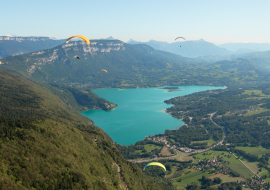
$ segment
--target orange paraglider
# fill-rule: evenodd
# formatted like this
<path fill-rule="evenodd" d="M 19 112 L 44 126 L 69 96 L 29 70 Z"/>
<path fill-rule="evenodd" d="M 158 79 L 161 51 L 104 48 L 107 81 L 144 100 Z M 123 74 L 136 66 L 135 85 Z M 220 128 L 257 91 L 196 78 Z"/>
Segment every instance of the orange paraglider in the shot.
<path fill-rule="evenodd" d="M 103 71 L 107 73 L 107 70 L 103 69 L 102 69 L 100 70 L 99 70 L 98 74 L 100 71 Z"/>
<path fill-rule="evenodd" d="M 88 45 L 90 45 L 90 40 L 84 36 L 80 35 L 76 35 L 76 36 L 69 37 L 66 42 L 66 43 L 70 43 L 68 42 L 73 38 L 77 37 L 82 39 L 87 42 Z"/>

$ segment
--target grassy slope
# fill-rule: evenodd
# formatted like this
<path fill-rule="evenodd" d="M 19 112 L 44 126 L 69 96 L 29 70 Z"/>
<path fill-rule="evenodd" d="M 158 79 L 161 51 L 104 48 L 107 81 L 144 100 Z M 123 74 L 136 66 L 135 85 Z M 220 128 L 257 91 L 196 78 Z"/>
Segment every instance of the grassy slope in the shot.
<path fill-rule="evenodd" d="M 200 183 L 199 179 L 201 179 L 203 175 L 206 177 L 210 177 L 210 176 L 215 174 L 210 174 L 202 172 L 197 170 L 187 174 L 175 179 L 173 183 L 173 184 L 177 186 L 178 189 L 183 189 L 188 186 L 186 185 L 188 184 L 192 184 L 190 183 L 194 182 L 199 185 L 200 185 Z M 181 179 L 181 182 L 177 182 L 177 181 Z"/>
<path fill-rule="evenodd" d="M 263 146 L 251 147 L 247 147 L 237 146 L 236 149 L 239 149 L 251 154 L 254 155 L 259 156 L 257 157 L 261 158 L 263 154 L 270 153 L 270 150 L 262 147 Z"/>
<path fill-rule="evenodd" d="M 5 72 L 0 71 L 0 100 L 1 104 L 0 119 L 0 166 L 0 175 L 3 176 L 0 180 L 0 186 L 2 190 L 12 186 L 16 189 L 30 188 L 41 189 L 120 189 L 126 186 L 130 189 L 174 189 L 171 187 L 167 187 L 165 181 L 161 180 L 157 183 L 150 179 L 146 178 L 141 170 L 137 165 L 127 162 L 116 148 L 109 136 L 100 129 L 91 124 L 91 120 L 82 120 L 72 108 L 61 100 L 59 97 L 51 93 L 43 87 Z M 120 170 L 119 174 L 117 171 L 118 166 Z"/>

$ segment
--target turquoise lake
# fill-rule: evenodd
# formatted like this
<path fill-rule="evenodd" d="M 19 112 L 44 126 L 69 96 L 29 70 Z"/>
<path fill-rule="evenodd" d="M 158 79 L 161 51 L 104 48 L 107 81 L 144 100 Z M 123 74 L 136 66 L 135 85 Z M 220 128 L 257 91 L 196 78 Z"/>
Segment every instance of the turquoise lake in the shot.
<path fill-rule="evenodd" d="M 180 91 L 175 91 L 169 92 L 165 89 L 159 89 L 163 87 L 151 88 L 127 89 L 113 89 L 115 88 L 92 90 L 99 96 L 109 101 L 118 105 L 113 111 L 91 110 L 81 113 L 85 116 L 91 119 L 95 122 L 95 125 L 103 129 L 113 140 L 113 141 L 123 145 L 130 145 L 144 139 L 146 136 L 164 133 L 166 129 L 177 129 L 184 124 L 181 120 L 174 118 L 169 114 L 165 113 L 164 109 L 171 107 L 173 105 L 164 103 L 164 101 L 174 97 L 187 95 L 196 92 L 227 88 L 225 87 L 203 86 L 178 86 Z"/>

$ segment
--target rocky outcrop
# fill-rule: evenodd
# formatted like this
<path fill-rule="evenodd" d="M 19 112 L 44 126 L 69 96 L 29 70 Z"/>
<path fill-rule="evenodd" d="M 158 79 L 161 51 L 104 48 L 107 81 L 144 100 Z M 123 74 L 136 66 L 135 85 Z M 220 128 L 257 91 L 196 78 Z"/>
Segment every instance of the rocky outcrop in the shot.
<path fill-rule="evenodd" d="M 31 65 L 27 70 L 27 71 L 30 75 L 35 72 L 36 66 L 35 65 Z"/>
<path fill-rule="evenodd" d="M 86 42 L 82 41 L 76 41 L 76 42 L 65 44 L 62 45 L 62 48 L 65 49 L 66 54 L 69 52 L 66 52 L 72 49 L 76 51 L 77 50 L 78 52 L 78 48 L 76 46 L 82 45 L 83 47 L 83 51 L 86 53 L 103 52 L 109 52 L 113 50 L 115 51 L 124 50 L 125 50 L 124 43 L 125 42 L 118 42 L 120 41 L 114 42 L 105 43 L 103 42 L 90 42 L 90 46 L 87 45 Z"/>

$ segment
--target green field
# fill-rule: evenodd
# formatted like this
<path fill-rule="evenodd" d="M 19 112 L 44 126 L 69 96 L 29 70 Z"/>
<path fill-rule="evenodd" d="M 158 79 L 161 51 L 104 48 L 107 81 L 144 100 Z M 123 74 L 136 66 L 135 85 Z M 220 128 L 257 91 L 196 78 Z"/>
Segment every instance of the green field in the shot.
<path fill-rule="evenodd" d="M 264 168 L 262 168 L 262 171 L 257 175 L 262 176 L 266 175 L 269 176 L 270 172 Z M 270 178 L 268 178 L 264 179 L 265 182 L 269 182 L 270 184 Z"/>
<path fill-rule="evenodd" d="M 206 177 L 208 177 L 216 174 L 210 174 L 202 172 L 202 171 L 197 170 L 195 171 L 190 173 L 179 177 L 174 179 L 174 180 L 173 184 L 177 186 L 177 189 L 186 189 L 184 188 L 188 185 L 186 184 L 192 184 L 190 183 L 194 182 L 199 184 L 200 183 L 199 179 L 201 179 L 203 175 Z M 176 182 L 180 179 L 183 181 L 180 182 Z"/>
<path fill-rule="evenodd" d="M 262 93 L 262 90 L 244 90 L 246 91 L 242 94 L 245 94 L 252 95 L 252 94 L 261 96 L 265 96 L 266 95 Z"/>
<path fill-rule="evenodd" d="M 148 144 L 144 145 L 144 147 L 147 152 L 151 152 L 153 150 L 157 148 L 157 149 L 161 150 L 162 146 L 158 146 L 153 144 Z"/>
<path fill-rule="evenodd" d="M 270 178 L 267 178 L 263 180 L 268 183 L 269 182 L 270 184 Z"/>
<path fill-rule="evenodd" d="M 229 164 L 239 164 L 243 165 L 240 161 L 235 158 L 232 154 L 228 154 L 228 153 L 226 154 L 231 156 L 229 157 L 223 156 L 223 158 L 222 156 L 223 160 L 229 162 Z"/>
<path fill-rule="evenodd" d="M 241 150 L 242 150 L 248 153 L 255 155 L 257 155 L 259 158 L 262 157 L 263 154 L 270 153 L 270 149 L 263 148 L 262 146 L 252 147 L 243 147 L 239 146 L 234 148 Z"/>
<path fill-rule="evenodd" d="M 204 158 L 208 159 L 212 159 L 210 158 L 215 157 L 222 154 L 222 153 L 226 154 L 230 154 L 226 151 L 217 151 L 212 150 L 205 152 L 205 155 L 203 155 L 204 153 L 197 154 L 192 157 L 196 157 L 196 159 L 201 160 L 206 159 Z"/>
<path fill-rule="evenodd" d="M 228 175 L 222 175 L 224 176 L 220 176 L 220 178 L 222 181 L 222 183 L 231 182 L 235 182 L 240 181 L 240 179 L 236 177 L 232 177 Z"/>
<path fill-rule="evenodd" d="M 268 111 L 270 110 L 263 108 L 258 109 L 260 110 L 253 111 L 249 111 L 245 114 L 244 115 L 244 116 L 248 116 L 261 113 L 264 112 Z"/>
<path fill-rule="evenodd" d="M 230 154 L 226 151 L 214 151 L 212 150 L 205 153 L 207 154 L 203 155 L 203 153 L 195 155 L 193 156 L 197 159 L 198 159 L 202 160 L 206 158 L 207 159 L 211 159 L 212 157 L 216 157 L 219 155 L 221 155 L 223 160 L 229 162 L 226 164 L 224 164 L 228 167 L 230 167 L 230 169 L 237 172 L 244 178 L 249 178 L 254 175 L 251 171 L 247 168 L 238 160 L 231 154 Z M 255 167 L 256 166 L 251 164 L 251 167 L 254 167 L 253 169 L 255 168 Z M 224 153 L 224 155 L 221 154 Z M 224 156 L 227 155 L 229 156 Z M 256 170 L 257 172 L 257 169 Z"/>
<path fill-rule="evenodd" d="M 147 144 L 145 145 L 144 146 L 145 150 L 150 153 L 151 151 L 157 148 L 159 150 L 161 150 L 162 146 L 159 146 L 151 144 Z M 136 153 L 143 154 L 142 150 L 135 150 Z"/>
<path fill-rule="evenodd" d="M 253 176 L 254 174 L 239 161 L 238 162 L 240 163 L 236 164 L 229 164 L 227 165 L 230 169 L 239 173 L 241 177 L 245 178 L 246 179 L 247 179 Z"/>
<path fill-rule="evenodd" d="M 241 179 L 232 177 L 228 175 L 224 175 L 219 178 L 222 180 L 222 183 L 230 182 L 234 182 L 241 181 Z M 250 188 L 246 188 L 242 187 L 243 190 L 252 190 Z M 210 187 L 218 188 L 218 187 L 220 184 L 216 185 Z"/>
<path fill-rule="evenodd" d="M 209 146 L 215 143 L 215 142 L 217 142 L 212 139 L 208 139 L 210 140 L 198 141 L 191 141 L 191 144 L 196 143 L 202 143 L 207 142 L 208 144 L 207 145 Z"/>
<path fill-rule="evenodd" d="M 258 175 L 261 176 L 265 175 L 269 175 L 270 174 L 269 171 L 264 168 L 263 167 L 261 173 L 260 171 Z"/>
<path fill-rule="evenodd" d="M 222 183 L 231 182 L 233 182 L 242 181 L 242 180 L 236 177 L 232 177 L 228 175 L 223 175 L 219 177 L 222 181 Z M 220 184 L 215 185 L 210 187 L 218 188 L 219 185 L 220 187 Z M 248 189 L 242 188 L 246 190 Z"/>
<path fill-rule="evenodd" d="M 241 175 L 240 176 L 246 179 L 250 178 L 255 175 L 243 164 L 231 154 L 229 152 L 225 151 L 219 151 L 211 150 L 204 153 L 194 155 L 191 157 L 195 158 L 195 163 L 199 160 L 210 159 L 214 157 L 221 156 L 223 161 L 227 162 L 223 164 L 228 167 L 232 170 L 237 172 Z M 191 184 L 193 182 L 198 183 L 199 186 L 200 184 L 199 178 L 200 180 L 203 175 L 207 177 L 214 175 L 216 175 L 214 173 L 210 174 L 206 172 L 201 171 L 197 170 L 190 173 L 188 173 L 176 178 L 174 178 L 173 184 L 177 186 L 178 189 L 185 189 L 187 185 L 187 184 Z M 266 152 L 270 152 L 270 150 L 264 148 L 260 147 L 235 147 L 237 148 L 253 154 L 259 155 Z M 258 165 L 257 167 L 258 162 L 250 162 L 241 160 L 254 172 L 257 173 L 259 170 Z M 226 182 L 236 182 L 240 180 L 239 178 L 232 177 L 228 175 L 224 175 L 219 178 L 221 178 L 223 183 Z M 265 169 L 261 175 L 265 175 L 269 173 Z M 177 182 L 180 178 L 182 182 Z M 172 174 L 168 176 L 168 177 L 173 175 Z M 270 180 L 270 178 L 266 180 Z"/>
<path fill-rule="evenodd" d="M 246 166 L 248 166 L 252 171 L 256 173 L 259 172 L 258 163 L 260 162 L 250 162 L 242 160 L 242 162 L 246 164 Z"/>

